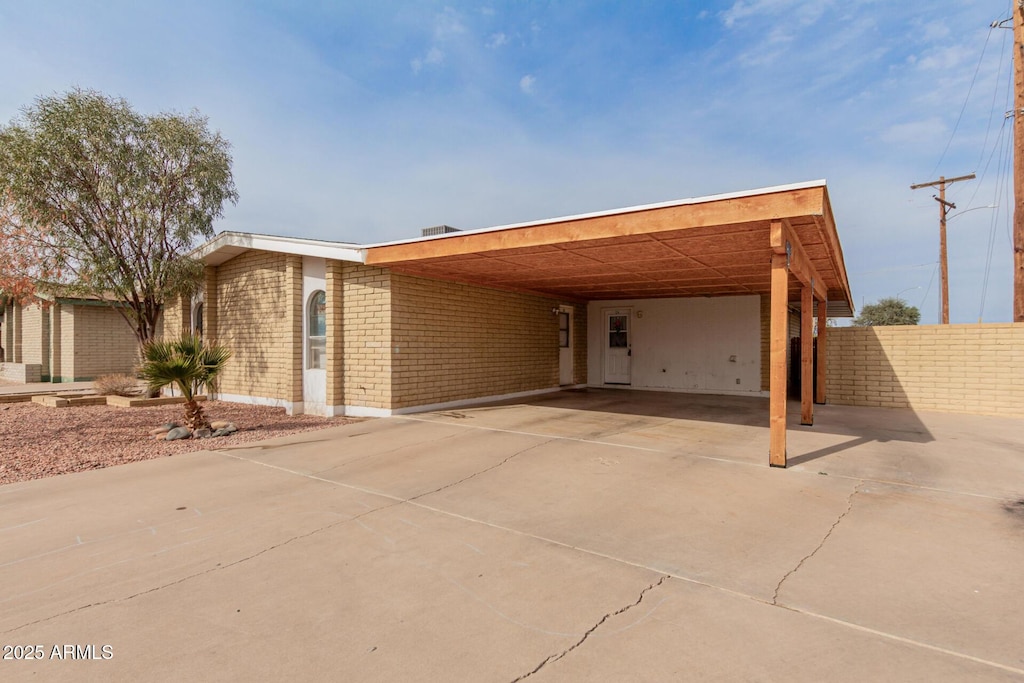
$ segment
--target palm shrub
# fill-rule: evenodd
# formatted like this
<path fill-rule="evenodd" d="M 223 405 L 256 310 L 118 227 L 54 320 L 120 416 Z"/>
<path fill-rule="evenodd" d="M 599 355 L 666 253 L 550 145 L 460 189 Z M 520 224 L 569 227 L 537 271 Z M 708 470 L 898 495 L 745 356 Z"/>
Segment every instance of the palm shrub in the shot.
<path fill-rule="evenodd" d="M 194 431 L 201 428 L 209 428 L 210 424 L 195 398 L 203 387 L 215 392 L 217 378 L 232 353 L 224 346 L 205 342 L 201 336 L 194 334 L 183 336 L 176 340 L 160 340 L 148 343 L 142 348 L 142 362 L 140 368 L 140 376 L 147 384 L 151 391 L 159 391 L 168 386 L 177 386 L 185 400 L 185 426 Z"/>

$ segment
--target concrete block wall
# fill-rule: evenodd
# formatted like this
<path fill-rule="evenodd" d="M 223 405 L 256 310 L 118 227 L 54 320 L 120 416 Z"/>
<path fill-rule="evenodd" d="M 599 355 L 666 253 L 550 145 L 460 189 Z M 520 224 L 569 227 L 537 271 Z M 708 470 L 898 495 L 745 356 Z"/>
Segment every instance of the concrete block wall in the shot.
<path fill-rule="evenodd" d="M 294 382 L 292 324 L 288 317 L 293 293 L 289 290 L 287 273 L 288 261 L 285 254 L 252 250 L 231 259 L 216 267 L 207 267 L 204 294 L 204 334 L 206 338 L 228 346 L 234 352 L 221 375 L 219 389 L 221 393 L 282 401 L 293 401 L 292 386 Z"/>
<path fill-rule="evenodd" d="M 138 341 L 131 327 L 117 311 L 105 305 L 73 305 L 63 304 L 61 308 L 62 361 L 61 366 L 61 381 L 89 380 L 107 374 L 121 373 L 130 374 L 134 372 L 139 360 L 139 350 Z M 70 345 L 64 344 L 68 337 L 63 313 L 67 309 L 72 309 L 73 321 Z M 69 357 L 69 349 L 72 360 L 72 365 L 65 364 L 63 360 Z"/>
<path fill-rule="evenodd" d="M 4 310 L 2 329 L 2 338 L 0 338 L 0 347 L 4 351 L 0 355 L 0 362 L 14 362 L 14 334 L 15 330 L 14 315 L 14 304 L 8 303 Z"/>
<path fill-rule="evenodd" d="M 572 333 L 573 349 L 573 384 L 586 384 L 588 372 L 587 364 L 588 356 L 588 306 L 584 303 L 572 305 L 573 311 L 573 329 Z"/>
<path fill-rule="evenodd" d="M 23 384 L 28 383 L 37 383 L 43 381 L 41 377 L 41 364 L 33 364 L 6 362 L 0 364 L 0 379 Z"/>
<path fill-rule="evenodd" d="M 283 324 L 286 330 L 282 339 L 284 344 L 282 369 L 288 369 L 282 374 L 285 378 L 284 393 L 285 399 L 293 404 L 300 404 L 303 400 L 303 346 L 305 338 L 303 327 L 303 303 L 302 256 L 290 254 L 285 256 L 285 264 L 284 293 L 285 303 Z"/>
<path fill-rule="evenodd" d="M 23 307 L 19 305 L 14 305 L 12 309 L 11 319 L 8 321 L 11 325 L 13 332 L 12 340 L 10 346 L 10 361 L 18 363 L 24 363 L 23 354 L 22 315 Z"/>
<path fill-rule="evenodd" d="M 559 302 L 553 299 L 396 274 L 391 276 L 392 340 L 392 407 L 398 408 L 558 387 L 558 319 L 551 311 Z M 586 313 L 580 312 L 577 317 L 586 327 Z M 581 365 L 585 373 L 585 351 Z M 576 338 L 586 338 L 585 331 Z"/>
<path fill-rule="evenodd" d="M 392 409 L 392 282 L 393 274 L 386 269 L 347 262 L 342 265 L 343 282 L 341 288 L 342 323 L 343 333 L 342 343 L 344 362 L 341 379 L 345 405 L 385 409 Z"/>
<path fill-rule="evenodd" d="M 191 330 L 191 302 L 189 297 L 181 296 L 175 296 L 165 302 L 162 311 L 163 332 L 171 338 L 175 338 Z"/>
<path fill-rule="evenodd" d="M 26 364 L 40 365 L 40 381 L 48 381 L 50 377 L 50 307 L 44 308 L 41 303 L 30 303 L 22 306 L 21 323 L 22 353 L 22 362 Z"/>
<path fill-rule="evenodd" d="M 924 409 L 956 412 L 1024 416 L 1024 324 L 999 324 L 829 328 L 828 347 L 827 400 L 837 404 Z"/>

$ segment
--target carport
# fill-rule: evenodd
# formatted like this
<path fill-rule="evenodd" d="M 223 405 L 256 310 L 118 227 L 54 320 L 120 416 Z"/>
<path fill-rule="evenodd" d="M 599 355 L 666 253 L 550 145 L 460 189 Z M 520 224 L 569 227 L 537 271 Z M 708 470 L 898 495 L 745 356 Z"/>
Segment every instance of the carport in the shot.
<path fill-rule="evenodd" d="M 366 248 L 365 263 L 412 275 L 547 296 L 577 302 L 638 298 L 703 297 L 759 295 L 770 299 L 769 364 L 770 424 L 769 464 L 775 467 L 786 467 L 787 326 L 790 308 L 800 308 L 801 349 L 801 424 L 813 425 L 813 404 L 826 402 L 826 318 L 852 316 L 852 299 L 825 181 L 812 182 L 725 194 L 378 245 Z M 815 316 L 818 323 L 816 396 L 812 354 Z"/>

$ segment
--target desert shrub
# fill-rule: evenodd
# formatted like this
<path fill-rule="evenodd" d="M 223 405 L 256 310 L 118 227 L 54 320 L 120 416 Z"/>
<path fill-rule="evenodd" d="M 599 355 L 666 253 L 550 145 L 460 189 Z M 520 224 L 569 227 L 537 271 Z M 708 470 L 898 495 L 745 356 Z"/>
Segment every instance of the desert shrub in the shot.
<path fill-rule="evenodd" d="M 99 395 L 136 396 L 141 393 L 140 381 L 135 376 L 124 374 L 111 374 L 102 376 L 93 381 L 94 389 Z"/>

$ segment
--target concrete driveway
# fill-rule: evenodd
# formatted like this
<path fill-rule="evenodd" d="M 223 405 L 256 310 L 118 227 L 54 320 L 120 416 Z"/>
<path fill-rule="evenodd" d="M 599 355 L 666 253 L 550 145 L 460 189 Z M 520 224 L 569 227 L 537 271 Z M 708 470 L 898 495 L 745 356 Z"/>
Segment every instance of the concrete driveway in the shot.
<path fill-rule="evenodd" d="M 232 450 L 198 453 L 0 487 L 0 645 L 0 680 L 346 680 L 371 681 L 754 680 L 853 681 L 1024 680 L 1024 420 L 819 405 L 815 428 L 792 427 L 789 470 L 767 468 L 767 403 L 762 400 L 590 389 L 519 403 L 367 421 Z"/>

